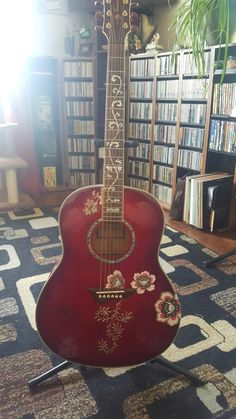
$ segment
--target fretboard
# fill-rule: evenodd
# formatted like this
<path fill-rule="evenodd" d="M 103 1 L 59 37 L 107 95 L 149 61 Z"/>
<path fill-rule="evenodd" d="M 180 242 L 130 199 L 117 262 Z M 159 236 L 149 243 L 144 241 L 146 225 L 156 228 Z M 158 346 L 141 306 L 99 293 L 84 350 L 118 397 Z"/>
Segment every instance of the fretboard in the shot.
<path fill-rule="evenodd" d="M 104 161 L 103 186 L 103 204 L 102 216 L 103 220 L 119 221 L 123 219 L 124 213 L 124 165 L 125 117 L 125 62 L 124 45 L 116 44 L 109 44 L 108 49 L 107 77 L 106 80 L 106 102 L 105 127 L 104 150 L 105 148 Z"/>

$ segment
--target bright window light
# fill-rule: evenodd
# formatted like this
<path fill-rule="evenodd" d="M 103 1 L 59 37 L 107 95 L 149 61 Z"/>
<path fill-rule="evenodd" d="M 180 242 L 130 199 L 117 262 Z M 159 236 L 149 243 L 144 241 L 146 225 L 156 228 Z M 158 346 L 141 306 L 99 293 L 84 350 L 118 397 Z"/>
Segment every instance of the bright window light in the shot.
<path fill-rule="evenodd" d="M 32 55 L 33 47 L 33 29 L 34 25 L 33 0 L 0 0 L 0 100 L 3 100 L 5 96 L 7 97 L 16 91 L 19 81 L 19 79 L 24 62 L 26 56 Z"/>

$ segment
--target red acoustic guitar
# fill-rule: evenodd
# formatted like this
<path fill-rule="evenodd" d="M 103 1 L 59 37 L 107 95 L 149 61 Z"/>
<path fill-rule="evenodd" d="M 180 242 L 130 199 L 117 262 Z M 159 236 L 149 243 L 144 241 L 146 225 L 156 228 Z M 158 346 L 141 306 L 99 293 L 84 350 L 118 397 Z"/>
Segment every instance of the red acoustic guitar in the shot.
<path fill-rule="evenodd" d="M 125 109 L 125 54 L 124 39 L 129 30 L 130 5 L 128 0 L 104 0 L 104 31 L 108 38 L 108 58 L 105 133 L 105 151 L 103 185 L 85 187 L 77 190 L 69 195 L 62 204 L 59 215 L 59 222 L 63 246 L 63 255 L 59 264 L 55 267 L 41 293 L 37 304 L 36 321 L 39 334 L 50 350 L 65 359 L 79 364 L 102 367 L 115 367 L 139 364 L 154 358 L 166 350 L 175 338 L 180 323 L 180 304 L 169 280 L 158 263 L 158 253 L 163 231 L 163 213 L 157 200 L 149 193 L 133 188 L 124 186 Z"/>

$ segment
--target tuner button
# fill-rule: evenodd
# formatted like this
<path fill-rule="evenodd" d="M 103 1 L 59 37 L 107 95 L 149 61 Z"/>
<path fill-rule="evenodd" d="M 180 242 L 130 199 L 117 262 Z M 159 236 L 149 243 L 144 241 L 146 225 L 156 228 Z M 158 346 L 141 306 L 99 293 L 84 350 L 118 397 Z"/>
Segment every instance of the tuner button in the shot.
<path fill-rule="evenodd" d="M 101 1 L 95 1 L 95 7 L 96 11 L 103 11 L 103 6 L 104 8 L 103 3 L 102 1 Z"/>

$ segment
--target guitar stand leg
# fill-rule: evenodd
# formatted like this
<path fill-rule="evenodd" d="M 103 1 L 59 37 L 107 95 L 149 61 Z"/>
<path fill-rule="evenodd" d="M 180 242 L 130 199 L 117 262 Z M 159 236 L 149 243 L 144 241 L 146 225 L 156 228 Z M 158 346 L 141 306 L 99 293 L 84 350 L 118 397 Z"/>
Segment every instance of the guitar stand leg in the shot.
<path fill-rule="evenodd" d="M 31 388 L 47 379 L 57 373 L 72 365 L 72 362 L 68 361 L 65 361 L 60 364 L 56 366 L 44 373 L 40 375 L 35 378 L 28 381 L 28 386 Z"/>
<path fill-rule="evenodd" d="M 198 386 L 202 386 L 206 384 L 208 382 L 203 380 L 202 380 L 199 378 L 194 374 L 189 371 L 182 368 L 168 361 L 161 357 L 159 357 L 150 361 L 152 364 L 157 363 L 158 363 L 179 373 L 183 375 L 189 379 L 194 385 Z"/>

